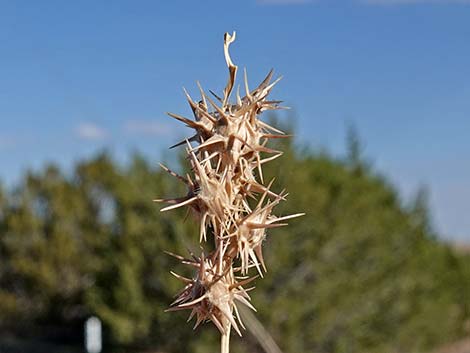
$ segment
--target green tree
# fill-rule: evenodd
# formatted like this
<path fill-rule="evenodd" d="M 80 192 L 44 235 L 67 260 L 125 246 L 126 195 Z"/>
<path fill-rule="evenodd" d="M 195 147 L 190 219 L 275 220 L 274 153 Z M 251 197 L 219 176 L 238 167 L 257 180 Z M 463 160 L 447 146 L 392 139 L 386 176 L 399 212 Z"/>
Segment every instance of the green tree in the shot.
<path fill-rule="evenodd" d="M 276 176 L 276 185 L 288 185 L 288 201 L 279 206 L 278 215 L 306 212 L 306 217 L 292 220 L 289 227 L 269 231 L 265 253 L 269 271 L 253 293 L 253 300 L 263 323 L 285 352 L 422 352 L 468 334 L 470 313 L 470 257 L 443 243 L 433 230 L 425 193 L 418 193 L 412 205 L 403 205 L 396 190 L 357 153 L 359 141 L 350 144 L 348 158 L 338 158 L 297 146 L 291 141 L 282 139 L 277 142 L 285 154 L 265 169 L 265 182 Z M 198 232 L 186 210 L 162 214 L 151 198 L 186 194 L 186 190 L 158 168 L 150 166 L 142 156 L 136 154 L 128 165 L 120 166 L 105 152 L 80 164 L 68 175 L 51 165 L 36 173 L 29 172 L 14 192 L 0 191 L 0 329 L 34 333 L 46 326 L 75 328 L 79 332 L 86 317 L 92 314 L 100 316 L 105 324 L 106 346 L 124 347 L 133 352 L 149 347 L 156 347 L 168 353 L 215 351 L 218 344 L 214 329 L 210 326 L 198 328 L 196 340 L 191 329 L 183 323 L 186 314 L 171 315 L 164 312 L 181 284 L 167 272 L 171 268 L 188 276 L 193 275 L 162 251 L 167 250 L 186 255 L 190 236 L 197 238 Z M 256 338 L 247 331 L 243 340 L 234 339 L 233 352 L 262 352 Z"/>

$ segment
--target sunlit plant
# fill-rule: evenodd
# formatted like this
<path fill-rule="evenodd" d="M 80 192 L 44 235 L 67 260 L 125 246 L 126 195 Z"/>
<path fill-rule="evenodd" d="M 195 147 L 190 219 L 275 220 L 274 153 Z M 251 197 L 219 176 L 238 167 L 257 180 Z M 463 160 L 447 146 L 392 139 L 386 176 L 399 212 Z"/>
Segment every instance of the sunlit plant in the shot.
<path fill-rule="evenodd" d="M 185 206 L 192 211 L 199 223 L 199 242 L 207 244 L 213 250 L 199 254 L 190 254 L 189 258 L 172 254 L 183 263 L 193 268 L 195 272 L 193 279 L 171 273 L 185 284 L 168 311 L 191 310 L 189 321 L 195 317 L 195 327 L 204 322 L 212 321 L 221 333 L 221 353 L 228 353 L 230 334 L 232 327 L 240 336 L 244 327 L 237 305 L 242 304 L 254 310 L 248 293 L 252 288 L 246 288 L 257 276 L 263 277 L 266 267 L 262 251 L 267 229 L 287 225 L 286 220 L 303 215 L 296 214 L 279 217 L 272 214 L 274 207 L 288 195 L 284 191 L 277 193 L 271 190 L 272 182 L 264 183 L 262 170 L 264 165 L 282 155 L 282 152 L 267 147 L 268 140 L 274 138 L 284 138 L 289 136 L 258 118 L 263 111 L 280 109 L 280 101 L 268 100 L 268 95 L 280 78 L 271 83 L 273 71 L 253 90 L 249 90 L 246 71 L 244 77 L 245 95 L 241 98 L 238 87 L 234 103 L 230 99 L 234 86 L 238 67 L 232 63 L 228 48 L 235 39 L 235 33 L 224 35 L 224 53 L 229 72 L 229 79 L 221 97 L 211 92 L 215 100 L 208 97 L 198 83 L 202 100 L 195 102 L 185 90 L 186 96 L 194 115 L 194 121 L 173 113 L 168 114 L 194 130 L 194 135 L 173 146 L 185 145 L 191 169 L 189 174 L 181 176 L 162 165 L 164 169 L 184 183 L 189 191 L 184 197 L 155 200 L 171 204 L 160 211 L 166 211 Z M 257 275 L 252 276 L 252 270 L 256 271 Z"/>

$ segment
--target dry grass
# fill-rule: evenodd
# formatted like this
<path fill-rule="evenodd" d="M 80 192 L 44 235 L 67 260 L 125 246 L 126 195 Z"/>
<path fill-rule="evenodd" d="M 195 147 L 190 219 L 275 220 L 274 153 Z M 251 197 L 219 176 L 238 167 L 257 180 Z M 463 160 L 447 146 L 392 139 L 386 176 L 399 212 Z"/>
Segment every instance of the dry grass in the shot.
<path fill-rule="evenodd" d="M 229 78 L 221 98 L 213 93 L 215 101 L 207 96 L 199 84 L 201 100 L 196 102 L 184 91 L 194 115 L 194 121 L 170 112 L 169 115 L 194 130 L 194 135 L 175 145 L 185 145 L 192 173 L 185 176 L 178 175 L 164 166 L 165 170 L 185 184 L 188 190 L 185 196 L 169 199 L 155 200 L 171 204 L 160 211 L 166 211 L 187 206 L 199 223 L 199 241 L 213 251 L 203 251 L 199 254 L 192 254 L 187 258 L 179 255 L 171 254 L 195 270 L 194 278 L 187 278 L 172 272 L 185 285 L 167 311 L 191 310 L 190 319 L 196 317 L 195 327 L 206 321 L 212 321 L 221 333 L 221 353 L 228 353 L 230 333 L 232 327 L 240 336 L 243 325 L 237 305 L 242 304 L 254 310 L 250 302 L 247 285 L 266 270 L 262 249 L 267 229 L 288 225 L 284 221 L 302 214 L 278 217 L 273 214 L 274 207 L 286 198 L 286 192 L 277 193 L 271 190 L 272 182 L 264 183 L 262 169 L 264 164 L 280 156 L 282 152 L 266 147 L 268 139 L 288 137 L 284 133 L 259 119 L 259 114 L 267 110 L 280 109 L 279 102 L 266 99 L 278 80 L 271 82 L 273 71 L 253 90 L 249 89 L 245 70 L 245 94 L 242 98 L 237 90 L 235 102 L 230 101 L 238 68 L 232 61 L 229 52 L 229 46 L 235 39 L 235 33 L 224 35 L 224 53 L 229 72 Z M 251 275 L 254 269 L 258 275 Z"/>

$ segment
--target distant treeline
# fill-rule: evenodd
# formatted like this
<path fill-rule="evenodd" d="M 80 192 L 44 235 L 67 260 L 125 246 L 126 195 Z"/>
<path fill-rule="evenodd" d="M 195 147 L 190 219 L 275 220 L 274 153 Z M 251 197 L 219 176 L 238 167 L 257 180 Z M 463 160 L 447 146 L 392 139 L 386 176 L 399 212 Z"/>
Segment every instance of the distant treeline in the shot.
<path fill-rule="evenodd" d="M 349 154 L 344 158 L 333 158 L 326 154 L 303 150 L 283 141 L 284 156 L 266 167 L 265 182 L 276 176 L 275 185 L 287 185 L 289 194 L 288 201 L 278 206 L 277 215 L 306 212 L 306 216 L 292 221 L 289 227 L 270 231 L 265 252 L 269 271 L 253 293 L 253 301 L 261 321 L 285 353 L 314 352 L 421 352 L 470 334 L 470 257 L 457 253 L 438 238 L 431 228 L 425 194 L 418 192 L 415 201 L 405 205 L 394 188 L 361 158 L 357 139 L 350 135 Z M 191 276 L 163 251 L 169 250 L 186 256 L 198 233 L 190 214 L 185 221 L 186 210 L 162 214 L 152 198 L 186 194 L 186 190 L 165 173 L 138 155 L 124 168 L 105 153 L 76 165 L 72 173 L 50 165 L 39 172 L 28 172 L 14 191 L 0 190 L 0 337 L 47 337 L 59 341 L 80 344 L 83 320 L 95 314 L 104 321 L 106 347 L 135 351 L 152 347 L 165 352 L 217 352 L 218 336 L 211 324 L 201 327 L 194 333 L 185 321 L 187 313 L 171 314 L 163 312 L 182 285 L 168 273 L 170 269 Z M 247 331 L 242 341 L 234 337 L 233 352 L 263 352 L 254 336 Z"/>

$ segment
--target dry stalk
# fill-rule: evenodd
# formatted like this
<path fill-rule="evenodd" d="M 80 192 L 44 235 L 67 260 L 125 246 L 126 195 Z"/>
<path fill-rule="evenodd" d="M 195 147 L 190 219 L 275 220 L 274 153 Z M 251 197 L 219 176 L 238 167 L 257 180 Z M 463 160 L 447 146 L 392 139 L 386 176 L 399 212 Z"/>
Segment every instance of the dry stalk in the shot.
<path fill-rule="evenodd" d="M 280 78 L 271 83 L 273 71 L 253 90 L 249 89 L 245 70 L 245 96 L 241 97 L 237 89 L 235 102 L 229 102 L 234 86 L 238 67 L 232 63 L 229 52 L 229 46 L 235 39 L 235 33 L 224 35 L 224 53 L 229 72 L 229 78 L 222 97 L 213 94 L 215 101 L 207 96 L 199 84 L 201 99 L 196 103 L 185 90 L 186 97 L 194 114 L 194 121 L 173 113 L 167 114 L 194 129 L 195 134 L 174 146 L 185 145 L 191 169 L 190 175 L 181 176 L 162 166 L 168 172 L 187 185 L 187 196 L 177 198 L 154 200 L 171 204 L 160 211 L 165 211 L 185 206 L 193 212 L 200 224 L 199 242 L 213 241 L 213 250 L 207 254 L 203 251 L 200 255 L 190 254 L 189 258 L 172 254 L 183 263 L 195 269 L 194 278 L 187 278 L 172 272 L 185 285 L 167 311 L 191 310 L 188 321 L 195 317 L 194 329 L 203 322 L 212 321 L 221 333 L 221 353 L 228 353 L 231 327 L 241 336 L 240 328 L 244 328 L 237 306 L 240 302 L 256 312 L 250 301 L 247 285 L 266 270 L 262 249 L 267 229 L 287 225 L 286 220 L 303 215 L 297 214 L 279 217 L 272 214 L 273 208 L 288 195 L 284 192 L 276 193 L 271 190 L 272 181 L 264 186 L 262 165 L 280 156 L 282 152 L 266 147 L 268 139 L 289 137 L 281 131 L 260 120 L 258 116 L 264 111 L 280 109 L 280 101 L 268 100 L 267 96 Z M 256 269 L 258 275 L 250 277 L 250 269 Z M 250 205 L 249 198 L 256 200 Z"/>

